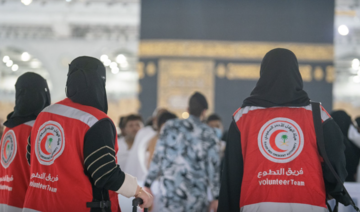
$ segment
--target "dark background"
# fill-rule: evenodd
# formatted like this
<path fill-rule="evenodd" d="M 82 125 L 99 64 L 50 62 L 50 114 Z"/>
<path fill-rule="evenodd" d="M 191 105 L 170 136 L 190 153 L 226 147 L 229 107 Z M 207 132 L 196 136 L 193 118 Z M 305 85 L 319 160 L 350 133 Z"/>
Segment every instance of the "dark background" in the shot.
<path fill-rule="evenodd" d="M 169 0 L 149 0 L 141 2 L 141 17 L 140 40 L 162 40 L 166 39 L 179 40 L 255 41 L 329 44 L 333 44 L 334 20 L 334 0 L 262 0 L 214 1 L 184 0 L 179 1 Z M 232 113 L 241 105 L 243 100 L 248 96 L 256 84 L 256 80 L 229 80 L 225 78 L 218 78 L 215 73 L 215 111 L 224 119 L 225 129 L 230 123 Z M 146 75 L 139 81 L 143 91 L 139 94 L 141 105 L 140 113 L 146 118 L 151 115 L 156 106 L 157 100 L 157 75 L 150 77 Z M 321 82 L 314 79 L 310 82 L 304 82 L 304 87 L 313 101 L 321 101 L 323 105 L 328 111 L 332 111 L 332 83 L 325 82 L 325 77 Z M 321 66 L 325 72 L 325 67 L 332 64 L 332 62 L 306 62 L 314 67 Z M 157 67 L 158 58 L 139 58 L 145 64 L 150 61 L 154 62 Z M 215 63 L 221 63 L 225 65 L 229 62 L 256 62 L 254 61 L 225 61 L 214 59 Z"/>

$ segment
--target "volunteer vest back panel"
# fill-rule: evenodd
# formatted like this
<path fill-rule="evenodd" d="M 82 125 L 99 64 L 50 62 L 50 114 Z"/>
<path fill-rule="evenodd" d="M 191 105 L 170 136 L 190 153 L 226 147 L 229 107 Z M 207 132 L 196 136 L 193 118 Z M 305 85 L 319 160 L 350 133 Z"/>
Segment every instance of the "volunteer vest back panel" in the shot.
<path fill-rule="evenodd" d="M 30 167 L 27 161 L 26 156 L 26 148 L 28 140 L 34 121 L 30 121 L 12 128 L 6 128 L 2 136 L 0 144 L 1 151 L 0 182 L 0 211 L 6 211 L 21 212 L 23 207 L 25 195 L 29 184 L 30 171 Z"/>
<path fill-rule="evenodd" d="M 39 115 L 33 128 L 31 136 L 31 155 L 30 182 L 25 201 L 24 208 L 45 212 L 50 211 L 80 211 L 90 211 L 90 208 L 86 208 L 86 202 L 92 202 L 92 186 L 88 178 L 84 172 L 84 156 L 83 151 L 85 134 L 97 121 L 104 118 L 108 118 L 106 114 L 95 108 L 74 103 L 70 99 L 66 99 L 44 109 Z M 111 198 L 113 211 L 119 211 L 117 198 Z"/>
<path fill-rule="evenodd" d="M 325 187 L 323 179 L 321 164 L 321 158 L 318 152 L 315 133 L 312 116 L 311 105 L 304 107 L 282 107 L 266 108 L 250 106 L 237 110 L 234 114 L 234 118 L 241 134 L 241 142 L 244 165 L 244 173 L 241 190 L 240 207 L 242 211 L 272 211 L 267 209 L 273 208 L 277 211 L 291 211 L 291 208 L 306 211 L 326 211 L 325 198 Z M 322 112 L 321 116 L 323 121 L 330 117 L 322 107 Z"/>

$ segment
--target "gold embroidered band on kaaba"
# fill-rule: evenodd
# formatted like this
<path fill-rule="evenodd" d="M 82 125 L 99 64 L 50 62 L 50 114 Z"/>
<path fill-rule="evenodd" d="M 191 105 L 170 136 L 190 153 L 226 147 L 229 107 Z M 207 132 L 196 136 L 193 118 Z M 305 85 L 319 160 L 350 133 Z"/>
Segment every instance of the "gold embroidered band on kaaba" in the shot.
<path fill-rule="evenodd" d="M 259 42 L 242 42 L 220 41 L 175 40 L 141 40 L 139 47 L 139 55 L 141 58 L 154 57 L 196 57 L 201 58 L 224 59 L 253 60 L 261 60 L 269 50 L 276 48 L 286 48 L 294 52 L 299 61 L 310 61 L 333 62 L 334 49 L 332 44 L 295 43 Z"/>

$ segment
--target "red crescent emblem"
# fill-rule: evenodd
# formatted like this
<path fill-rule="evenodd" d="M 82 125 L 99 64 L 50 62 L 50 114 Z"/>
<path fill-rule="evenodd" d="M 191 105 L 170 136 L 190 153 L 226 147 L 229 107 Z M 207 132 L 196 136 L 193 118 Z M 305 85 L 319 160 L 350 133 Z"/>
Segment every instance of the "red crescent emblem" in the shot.
<path fill-rule="evenodd" d="M 285 152 L 288 150 L 283 150 L 277 147 L 276 142 L 275 144 L 275 139 L 279 133 L 286 132 L 288 131 L 282 130 L 278 130 L 273 133 L 272 134 L 270 137 L 270 145 L 272 148 L 273 149 L 278 152 Z"/>
<path fill-rule="evenodd" d="M 4 147 L 5 147 L 3 151 L 5 151 L 3 153 L 6 160 L 8 159 L 6 149 L 9 142 L 10 144 L 10 140 L 6 140 L 5 143 Z"/>
<path fill-rule="evenodd" d="M 46 143 L 48 142 L 46 142 L 48 138 L 48 136 L 54 136 L 54 134 L 49 132 L 49 133 L 46 134 L 41 141 L 40 144 L 41 151 L 46 155 L 50 155 L 51 153 L 52 152 L 48 152 L 46 148 Z"/>

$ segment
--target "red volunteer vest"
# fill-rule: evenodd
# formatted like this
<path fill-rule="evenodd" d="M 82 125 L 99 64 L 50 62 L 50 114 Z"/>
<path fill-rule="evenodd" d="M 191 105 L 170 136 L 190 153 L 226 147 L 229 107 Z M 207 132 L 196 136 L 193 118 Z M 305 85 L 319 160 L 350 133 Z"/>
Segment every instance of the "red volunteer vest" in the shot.
<path fill-rule="evenodd" d="M 109 118 L 106 114 L 96 108 L 75 103 L 67 98 L 59 102 L 46 108 L 40 113 L 32 130 L 31 143 L 31 154 L 30 183 L 26 196 L 24 206 L 24 211 L 61 212 L 67 211 L 86 212 L 91 211 L 86 206 L 86 202 L 91 202 L 93 198 L 92 191 L 92 186 L 88 178 L 84 173 L 84 158 L 83 151 L 85 134 L 97 121 L 104 118 Z M 112 212 L 116 212 L 120 211 L 117 195 L 114 191 L 109 191 Z M 117 152 L 118 147 L 115 141 L 115 151 Z"/>
<path fill-rule="evenodd" d="M 0 211 L 4 211 L 21 212 L 23 207 L 26 191 L 29 185 L 30 167 L 27 161 L 26 156 L 27 150 L 26 150 L 28 138 L 31 132 L 31 129 L 35 121 L 30 121 L 12 128 L 5 128 L 4 132 L 1 139 L 0 146 L 1 150 L 0 183 Z"/>
<path fill-rule="evenodd" d="M 321 164 L 321 158 L 318 152 L 311 108 L 311 104 L 305 107 L 283 107 L 265 108 L 252 106 L 238 109 L 234 114 L 234 118 L 241 135 L 241 143 L 244 166 L 244 172 L 241 189 L 240 208 L 244 211 L 272 211 L 271 208 L 275 208 L 279 211 L 291 208 L 297 211 L 324 211 L 326 207 L 325 201 L 326 197 Z M 324 121 L 330 117 L 323 107 L 321 111 L 322 120 Z"/>

